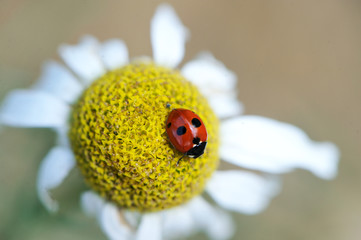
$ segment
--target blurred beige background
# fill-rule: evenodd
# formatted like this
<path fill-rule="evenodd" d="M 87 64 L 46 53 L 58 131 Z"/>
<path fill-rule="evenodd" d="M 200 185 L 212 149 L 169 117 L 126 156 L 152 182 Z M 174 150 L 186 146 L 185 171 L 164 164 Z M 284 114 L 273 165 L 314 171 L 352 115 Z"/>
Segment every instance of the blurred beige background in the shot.
<path fill-rule="evenodd" d="M 314 140 L 335 142 L 341 149 L 342 157 L 339 169 L 339 175 L 334 181 L 322 181 L 306 171 L 297 171 L 284 175 L 283 191 L 272 202 L 268 209 L 259 215 L 249 216 L 234 214 L 238 228 L 236 239 L 316 239 L 320 240 L 361 239 L 361 160 L 360 134 L 361 116 L 361 1 L 312 0 L 298 1 L 287 0 L 281 1 L 198 1 L 169 1 L 175 8 L 183 22 L 191 30 L 191 39 L 187 46 L 185 60 L 189 60 L 202 50 L 209 50 L 239 76 L 239 99 L 246 105 L 246 114 L 258 114 L 294 124 L 305 130 Z M 125 39 L 131 56 L 151 54 L 149 34 L 149 22 L 159 1 L 115 1 L 67 0 L 57 1 L 35 0 L 0 0 L 0 102 L 7 92 L 15 88 L 26 88 L 33 84 L 39 75 L 41 63 L 48 58 L 57 58 L 57 46 L 62 43 L 76 43 L 83 34 L 94 34 L 101 40 L 115 37 Z M 36 173 L 39 163 L 55 140 L 52 132 L 45 130 L 3 128 L 0 137 L 0 239 L 105 239 L 94 219 L 87 218 L 79 210 L 78 201 L 81 190 L 85 188 L 78 171 L 73 171 L 70 177 L 55 193 L 61 204 L 61 212 L 55 216 L 47 213 L 37 200 L 35 190 Z"/>

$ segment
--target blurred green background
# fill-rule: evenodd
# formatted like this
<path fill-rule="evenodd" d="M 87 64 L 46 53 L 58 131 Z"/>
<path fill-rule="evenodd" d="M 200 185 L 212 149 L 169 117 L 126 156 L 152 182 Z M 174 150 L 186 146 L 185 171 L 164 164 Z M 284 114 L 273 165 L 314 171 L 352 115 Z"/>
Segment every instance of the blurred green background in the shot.
<path fill-rule="evenodd" d="M 320 240 L 361 239 L 361 151 L 360 142 L 361 108 L 361 2 L 344 0 L 262 1 L 247 0 L 243 1 L 169 1 L 175 8 L 183 22 L 191 30 L 191 40 L 187 43 L 185 61 L 189 60 L 202 50 L 209 50 L 239 76 L 239 99 L 246 105 L 246 113 L 266 116 L 297 125 L 306 131 L 313 140 L 334 142 L 339 146 L 342 154 L 338 177 L 332 181 L 324 181 L 305 171 L 298 170 L 284 175 L 283 191 L 276 197 L 265 211 L 255 216 L 234 215 L 238 228 L 235 239 L 316 239 Z M 149 31 L 150 20 L 159 1 L 113 1 L 69 0 L 57 1 L 35 0 L 0 0 L 0 101 L 5 97 L 6 93 L 15 88 L 26 88 L 32 85 L 39 75 L 41 63 L 50 58 L 58 59 L 57 46 L 62 43 L 75 43 L 85 34 L 95 35 L 101 40 L 115 37 L 125 39 L 131 56 L 151 55 Z M 0 239 L 105 239 L 94 219 L 87 218 L 80 211 L 78 202 L 81 191 L 86 188 L 78 171 L 74 171 L 61 187 L 53 193 L 60 202 L 60 212 L 55 215 L 48 214 L 37 199 L 35 188 L 36 174 L 40 162 L 55 141 L 55 136 L 50 130 L 3 128 L 0 135 Z"/>

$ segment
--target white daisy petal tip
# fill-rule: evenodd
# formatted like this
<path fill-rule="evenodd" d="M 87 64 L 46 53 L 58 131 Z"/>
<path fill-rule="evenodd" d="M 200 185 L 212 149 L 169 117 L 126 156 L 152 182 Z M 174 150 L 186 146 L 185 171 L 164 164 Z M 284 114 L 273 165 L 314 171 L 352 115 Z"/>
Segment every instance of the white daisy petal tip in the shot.
<path fill-rule="evenodd" d="M 207 52 L 204 52 L 200 54 L 193 60 L 185 64 L 182 69 L 183 76 L 197 86 L 200 91 L 208 100 L 212 108 L 218 117 L 222 119 L 239 115 L 243 113 L 244 108 L 242 103 L 237 99 L 236 88 L 237 79 L 236 74 L 225 67 L 223 63 L 214 58 L 213 55 Z"/>
<path fill-rule="evenodd" d="M 59 99 L 45 92 L 30 89 L 28 90 L 14 90 L 9 93 L 4 100 L 2 107 L 0 110 L 0 122 L 5 125 L 17 127 L 60 127 L 65 125 L 70 110 L 69 106 Z"/>
<path fill-rule="evenodd" d="M 338 166 L 340 154 L 338 147 L 334 144 L 330 142 L 326 142 L 320 143 L 314 142 L 314 149 L 313 158 L 318 161 L 314 161 L 314 165 L 307 164 L 303 167 L 312 172 L 317 176 L 326 180 L 330 180 L 334 179 L 337 175 L 338 171 Z"/>
<path fill-rule="evenodd" d="M 220 119 L 223 119 L 236 116 L 242 114 L 244 111 L 244 105 L 239 101 L 238 100 L 236 94 L 227 94 L 229 95 L 221 94 L 215 94 L 208 97 L 208 101 L 215 113 Z"/>
<path fill-rule="evenodd" d="M 50 195 L 49 191 L 59 186 L 71 170 L 75 166 L 75 162 L 74 157 L 70 149 L 66 147 L 58 146 L 52 149 L 47 155 L 42 162 L 39 169 L 37 181 L 37 189 L 39 198 L 46 208 L 51 212 L 56 212 L 58 209 L 58 204 Z"/>
<path fill-rule="evenodd" d="M 97 39 L 92 36 L 84 36 L 81 40 L 78 45 L 72 45 L 64 44 L 59 47 L 59 54 L 70 69 L 72 69 L 84 82 L 87 85 L 105 73 L 104 65 L 101 60 L 99 55 L 99 51 L 100 45 Z"/>
<path fill-rule="evenodd" d="M 73 75 L 69 70 L 60 64 L 55 61 L 49 60 L 44 63 L 42 67 L 42 73 L 39 79 L 35 84 L 33 88 L 37 90 L 44 91 L 55 96 L 68 103 L 73 103 L 78 97 L 82 93 L 83 87 L 77 79 Z"/>
<path fill-rule="evenodd" d="M 236 211 L 245 214 L 251 215 L 259 213 L 267 207 L 271 199 L 280 192 L 280 180 L 274 176 L 262 176 L 249 172 L 234 170 L 227 171 L 216 171 L 208 183 L 206 189 L 207 193 L 221 206 L 229 210 Z"/>
<path fill-rule="evenodd" d="M 103 43 L 100 48 L 100 57 L 107 69 L 112 70 L 128 63 L 129 59 L 128 50 L 124 41 L 117 39 L 110 39 Z"/>
<path fill-rule="evenodd" d="M 309 170 L 319 177 L 325 179 L 331 179 L 336 176 L 339 157 L 339 152 L 337 147 L 331 143 L 321 143 L 312 141 L 301 129 L 292 125 L 267 118 L 258 116 L 242 116 L 226 120 L 221 123 L 221 137 L 222 145 L 220 149 L 220 155 L 222 159 L 231 163 L 239 166 L 271 173 L 277 174 L 291 171 L 296 168 L 301 168 Z"/>
<path fill-rule="evenodd" d="M 86 45 L 92 47 L 99 45 L 99 40 L 95 37 L 92 35 L 86 34 L 81 37 L 79 41 L 79 45 L 84 45 L 84 46 Z"/>
<path fill-rule="evenodd" d="M 154 60 L 158 64 L 163 65 L 169 67 L 174 67 L 178 65 L 182 60 L 184 56 L 185 52 L 185 44 L 189 36 L 189 32 L 178 17 L 174 9 L 170 5 L 166 4 L 161 4 L 157 9 L 153 18 L 151 22 L 151 40 L 153 51 Z"/>
<path fill-rule="evenodd" d="M 211 53 L 207 52 L 202 52 L 194 59 L 184 65 L 182 69 L 182 74 L 189 80 L 199 87 L 202 92 L 207 95 L 214 94 L 226 93 L 227 95 L 235 90 L 237 81 L 237 77 L 235 73 L 227 68 L 224 64 L 215 58 Z"/>

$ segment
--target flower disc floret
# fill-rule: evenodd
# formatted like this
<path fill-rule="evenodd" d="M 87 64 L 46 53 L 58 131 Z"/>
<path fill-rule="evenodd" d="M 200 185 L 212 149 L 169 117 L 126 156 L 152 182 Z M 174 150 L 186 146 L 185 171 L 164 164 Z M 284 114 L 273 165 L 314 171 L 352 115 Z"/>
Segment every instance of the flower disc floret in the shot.
<path fill-rule="evenodd" d="M 219 158 L 218 153 L 219 125 L 218 120 L 205 99 L 199 92 L 197 88 L 188 81 L 177 71 L 155 65 L 151 63 L 133 63 L 116 70 L 109 72 L 94 82 L 83 94 L 73 108 L 70 132 L 71 144 L 77 160 L 78 165 L 90 186 L 101 195 L 121 207 L 141 211 L 153 211 L 169 208 L 183 203 L 202 192 L 207 180 L 217 167 Z M 165 125 L 168 115 L 175 108 L 185 108 L 196 112 L 201 118 L 207 128 L 208 136 L 208 144 L 204 155 L 196 159 L 184 157 L 177 166 L 177 162 L 183 155 L 172 146 L 167 136 Z"/>

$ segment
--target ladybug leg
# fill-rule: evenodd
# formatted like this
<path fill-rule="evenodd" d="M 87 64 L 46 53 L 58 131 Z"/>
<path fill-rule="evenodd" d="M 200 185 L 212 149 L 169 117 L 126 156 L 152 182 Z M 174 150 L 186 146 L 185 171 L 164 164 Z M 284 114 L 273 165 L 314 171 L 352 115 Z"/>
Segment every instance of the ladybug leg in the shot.
<path fill-rule="evenodd" d="M 184 155 L 185 157 L 187 153 L 185 153 L 177 162 L 177 167 L 179 164 L 180 160 L 184 158 Z"/>

